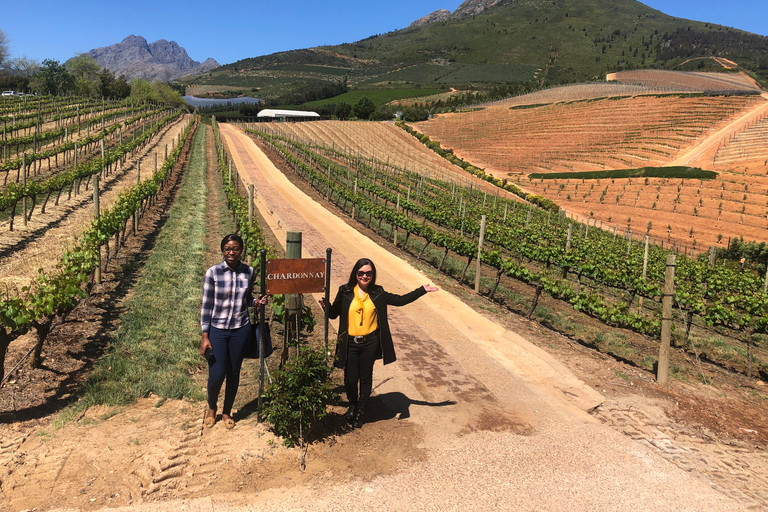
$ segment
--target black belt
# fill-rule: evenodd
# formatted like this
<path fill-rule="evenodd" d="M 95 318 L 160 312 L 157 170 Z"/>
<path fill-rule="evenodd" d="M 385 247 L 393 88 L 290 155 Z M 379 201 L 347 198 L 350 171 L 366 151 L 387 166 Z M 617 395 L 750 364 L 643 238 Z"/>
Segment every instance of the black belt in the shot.
<path fill-rule="evenodd" d="M 375 330 L 374 332 L 367 334 L 368 335 L 357 336 L 347 335 L 350 342 L 358 344 L 362 344 L 367 342 L 376 337 L 377 334 Z"/>

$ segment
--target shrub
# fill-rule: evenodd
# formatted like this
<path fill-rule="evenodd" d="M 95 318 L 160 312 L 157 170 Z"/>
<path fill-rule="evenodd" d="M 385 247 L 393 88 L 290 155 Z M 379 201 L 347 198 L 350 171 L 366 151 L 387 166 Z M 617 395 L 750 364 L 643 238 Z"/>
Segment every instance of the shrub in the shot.
<path fill-rule="evenodd" d="M 327 364 L 327 359 L 324 351 L 304 347 L 279 370 L 275 373 L 273 383 L 268 386 L 265 392 L 264 416 L 272 425 L 273 431 L 284 439 L 285 446 L 293 446 L 319 421 L 326 417 L 326 406 L 338 403 L 339 395 L 332 390 L 329 380 L 331 369 Z"/>

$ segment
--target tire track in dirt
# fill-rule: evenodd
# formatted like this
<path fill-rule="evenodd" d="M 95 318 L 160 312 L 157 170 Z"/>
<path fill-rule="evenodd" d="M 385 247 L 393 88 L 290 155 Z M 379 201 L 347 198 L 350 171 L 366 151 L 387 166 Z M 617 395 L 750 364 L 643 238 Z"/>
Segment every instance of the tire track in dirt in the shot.
<path fill-rule="evenodd" d="M 707 481 L 716 489 L 749 507 L 768 511 L 768 453 L 746 442 L 733 440 L 726 443 L 703 427 L 697 429 L 684 427 L 668 418 L 661 408 L 639 408 L 630 400 L 610 400 L 603 403 L 595 413 L 595 417 L 631 438 L 648 446 L 663 457 L 682 469 Z"/>

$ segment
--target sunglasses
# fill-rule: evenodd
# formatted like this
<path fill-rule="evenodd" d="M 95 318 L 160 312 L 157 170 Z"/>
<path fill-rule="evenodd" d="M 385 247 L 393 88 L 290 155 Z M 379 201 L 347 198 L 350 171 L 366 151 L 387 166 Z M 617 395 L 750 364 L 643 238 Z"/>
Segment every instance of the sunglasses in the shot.
<path fill-rule="evenodd" d="M 242 248 L 224 248 L 223 251 L 223 253 L 238 253 L 242 252 Z"/>
<path fill-rule="evenodd" d="M 373 277 L 373 271 L 358 271 L 357 273 L 357 277 Z"/>

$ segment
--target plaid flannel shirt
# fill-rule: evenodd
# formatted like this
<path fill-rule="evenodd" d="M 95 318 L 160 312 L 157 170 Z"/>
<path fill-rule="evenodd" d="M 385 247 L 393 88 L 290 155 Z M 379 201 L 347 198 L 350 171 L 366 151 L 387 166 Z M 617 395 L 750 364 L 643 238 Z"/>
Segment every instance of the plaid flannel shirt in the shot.
<path fill-rule="evenodd" d="M 255 272 L 253 268 L 241 262 L 240 266 L 235 270 L 230 269 L 225 261 L 209 268 L 205 274 L 201 315 L 201 325 L 203 333 L 209 332 L 211 326 L 221 329 L 236 329 L 245 325 L 250 322 L 247 308 L 253 305 L 254 299 L 252 292 L 255 280 Z"/>

